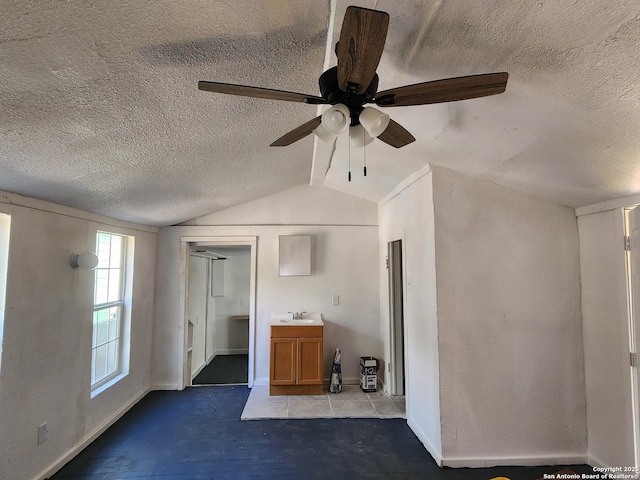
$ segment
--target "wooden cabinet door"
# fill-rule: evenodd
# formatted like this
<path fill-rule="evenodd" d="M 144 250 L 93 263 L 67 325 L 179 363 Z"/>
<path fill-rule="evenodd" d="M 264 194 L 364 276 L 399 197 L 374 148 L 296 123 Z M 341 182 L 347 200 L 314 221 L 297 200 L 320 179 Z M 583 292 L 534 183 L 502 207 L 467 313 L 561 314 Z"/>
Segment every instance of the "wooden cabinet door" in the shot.
<path fill-rule="evenodd" d="M 296 363 L 295 359 L 296 353 L 296 338 L 271 338 L 271 345 L 270 383 L 273 385 L 294 385 L 296 378 L 295 373 Z"/>
<path fill-rule="evenodd" d="M 323 371 L 322 364 L 323 342 L 323 338 L 297 338 L 297 385 L 315 385 L 322 384 L 322 375 Z"/>

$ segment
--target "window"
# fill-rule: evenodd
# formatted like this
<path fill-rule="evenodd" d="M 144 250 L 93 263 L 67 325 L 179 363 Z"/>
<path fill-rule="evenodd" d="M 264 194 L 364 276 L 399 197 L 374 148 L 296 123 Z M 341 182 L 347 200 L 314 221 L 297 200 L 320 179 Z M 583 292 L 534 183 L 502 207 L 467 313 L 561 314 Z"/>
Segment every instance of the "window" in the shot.
<path fill-rule="evenodd" d="M 1 365 L 4 318 L 7 278 L 9 247 L 9 240 L 11 217 L 6 214 L 0 213 L 0 363 Z"/>
<path fill-rule="evenodd" d="M 99 260 L 95 273 L 92 350 L 91 384 L 93 389 L 100 387 L 126 371 L 125 365 L 128 360 L 128 343 L 123 342 L 124 337 L 128 337 L 128 311 L 125 300 L 130 297 L 131 287 L 127 285 L 128 275 L 127 268 L 132 252 L 128 252 L 128 245 L 133 239 L 126 236 L 98 231 L 97 236 L 96 252 Z"/>

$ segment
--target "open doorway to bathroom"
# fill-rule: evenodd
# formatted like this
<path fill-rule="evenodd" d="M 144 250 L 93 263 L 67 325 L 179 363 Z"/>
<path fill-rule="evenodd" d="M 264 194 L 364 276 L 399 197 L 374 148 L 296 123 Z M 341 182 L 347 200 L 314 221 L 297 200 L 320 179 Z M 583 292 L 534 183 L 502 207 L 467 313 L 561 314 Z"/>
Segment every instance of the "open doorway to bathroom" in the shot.
<path fill-rule="evenodd" d="M 191 354 L 191 385 L 248 384 L 249 321 L 250 273 L 250 246 L 240 245 L 237 246 L 209 246 L 191 247 L 189 262 L 188 297 L 188 317 L 192 331 Z"/>
<path fill-rule="evenodd" d="M 184 303 L 184 353 L 181 368 L 183 386 L 237 384 L 253 385 L 253 360 L 255 336 L 255 267 L 256 263 L 255 238 L 234 237 L 227 239 L 223 237 L 196 238 L 182 238 L 182 284 Z"/>

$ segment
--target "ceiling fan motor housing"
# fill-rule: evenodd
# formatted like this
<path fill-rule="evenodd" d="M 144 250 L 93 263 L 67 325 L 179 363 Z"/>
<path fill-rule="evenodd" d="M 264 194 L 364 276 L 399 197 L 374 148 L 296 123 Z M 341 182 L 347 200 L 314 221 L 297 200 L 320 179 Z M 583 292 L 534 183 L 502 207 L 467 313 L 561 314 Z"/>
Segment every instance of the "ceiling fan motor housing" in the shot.
<path fill-rule="evenodd" d="M 339 89 L 337 67 L 332 67 L 323 73 L 319 79 L 319 85 L 321 96 L 327 100 L 330 104 L 335 105 L 340 103 L 345 105 L 349 108 L 351 115 L 351 127 L 359 124 L 358 117 L 365 103 L 371 103 L 377 91 L 379 78 L 377 74 L 375 74 L 367 89 L 361 94 L 349 93 Z"/>

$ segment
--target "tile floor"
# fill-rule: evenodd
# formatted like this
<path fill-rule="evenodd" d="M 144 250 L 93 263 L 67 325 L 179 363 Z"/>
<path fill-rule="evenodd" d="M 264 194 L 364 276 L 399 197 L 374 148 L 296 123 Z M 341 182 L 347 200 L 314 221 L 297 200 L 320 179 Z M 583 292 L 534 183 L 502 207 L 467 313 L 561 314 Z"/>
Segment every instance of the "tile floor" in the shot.
<path fill-rule="evenodd" d="M 269 396 L 269 386 L 253 386 L 241 416 L 241 420 L 305 418 L 405 418 L 405 398 L 387 396 L 380 392 L 365 393 L 356 385 L 343 385 L 343 391 L 338 394 L 330 393 L 326 386 L 322 395 Z"/>

